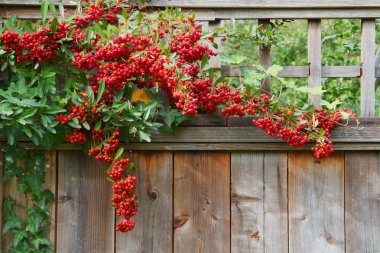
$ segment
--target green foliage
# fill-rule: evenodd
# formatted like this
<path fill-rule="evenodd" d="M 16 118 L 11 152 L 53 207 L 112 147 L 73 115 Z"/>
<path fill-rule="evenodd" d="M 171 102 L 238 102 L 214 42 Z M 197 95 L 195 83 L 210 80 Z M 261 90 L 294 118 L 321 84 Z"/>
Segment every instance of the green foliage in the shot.
<path fill-rule="evenodd" d="M 361 27 L 360 20 L 350 19 L 336 19 L 332 20 L 322 20 L 322 66 L 352 66 L 361 64 L 360 55 L 360 33 Z M 275 28 L 276 43 L 273 43 L 271 49 L 272 63 L 281 66 L 307 66 L 307 20 L 297 20 Z M 257 21 L 249 20 L 237 20 L 235 21 L 226 21 L 224 24 L 226 30 L 235 30 L 240 31 L 240 39 L 234 37 L 228 40 L 223 44 L 222 63 L 228 65 L 254 66 L 258 61 L 258 51 L 252 48 L 259 45 L 260 41 L 255 39 L 247 40 L 244 34 L 251 27 L 257 27 Z M 327 101 L 339 101 L 338 108 L 348 108 L 359 114 L 360 106 L 359 100 L 360 96 L 360 82 L 359 78 L 324 78 L 322 81 L 323 89 L 327 91 L 323 95 L 324 105 L 328 103 Z M 286 78 L 286 82 L 281 82 L 276 79 L 272 81 L 272 89 L 274 94 L 289 102 L 300 105 L 301 104 L 307 103 L 307 94 L 299 92 L 298 88 L 302 87 L 307 85 L 307 79 L 299 78 Z M 376 37 L 378 43 L 380 40 L 380 27 L 377 22 L 376 28 L 377 32 Z M 380 99 L 380 85 L 376 85 L 376 97 Z M 245 70 L 244 74 L 249 75 L 248 79 L 253 75 L 250 70 Z M 234 83 L 241 81 L 246 81 L 246 77 L 241 80 L 233 80 Z M 376 107 L 377 115 L 379 106 L 377 103 Z M 238 43 L 241 48 L 235 48 Z"/>
<path fill-rule="evenodd" d="M 12 177 L 17 177 L 17 189 L 24 195 L 25 203 L 16 202 L 16 200 L 9 196 L 3 200 L 4 222 L 2 234 L 10 233 L 13 239 L 13 243 L 6 248 L 11 252 L 23 252 L 48 253 L 53 252 L 52 244 L 47 237 L 50 221 L 48 205 L 54 201 L 54 196 L 52 192 L 44 188 L 43 185 L 45 182 L 45 163 L 47 161 L 43 152 L 33 151 L 29 153 L 21 148 L 14 146 L 8 146 L 5 150 L 5 169 L 2 181 L 9 181 Z M 25 212 L 22 219 L 19 215 L 19 205 Z M 20 161 L 28 161 L 25 163 L 20 165 Z"/>

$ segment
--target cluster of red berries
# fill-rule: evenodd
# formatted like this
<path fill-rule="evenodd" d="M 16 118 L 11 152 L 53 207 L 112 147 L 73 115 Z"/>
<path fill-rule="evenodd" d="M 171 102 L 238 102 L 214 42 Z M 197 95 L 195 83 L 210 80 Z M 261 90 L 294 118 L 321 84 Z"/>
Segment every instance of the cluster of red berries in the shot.
<path fill-rule="evenodd" d="M 67 134 L 66 137 L 67 141 L 73 144 L 76 143 L 82 144 L 86 143 L 87 139 L 86 134 L 76 129 L 74 129 L 72 134 Z"/>
<path fill-rule="evenodd" d="M 17 32 L 11 31 L 6 31 L 0 36 L 0 40 L 3 44 L 3 50 L 8 52 L 13 51 L 17 62 L 29 62 L 34 61 L 43 62 L 46 60 L 55 58 L 58 51 L 59 46 L 58 41 L 66 37 L 70 29 L 70 27 L 63 21 L 58 24 L 57 30 L 53 33 L 52 28 L 48 27 L 44 27 L 39 31 L 31 34 L 24 32 L 21 37 Z"/>
<path fill-rule="evenodd" d="M 102 160 L 108 162 L 112 162 L 114 158 L 114 154 L 117 149 L 119 145 L 119 141 L 120 131 L 119 127 L 116 127 L 113 132 L 111 136 L 111 137 L 104 139 L 100 144 L 96 145 L 88 151 L 89 156 L 91 156 L 95 155 L 95 159 L 98 160 Z M 97 136 L 96 139 L 102 139 Z M 98 133 L 99 132 L 95 133 L 97 135 Z"/>
<path fill-rule="evenodd" d="M 117 225 L 116 230 L 122 232 L 126 232 L 131 230 L 135 227 L 135 222 L 130 220 L 137 212 L 138 206 L 136 202 L 137 196 L 135 192 L 137 181 L 136 177 L 132 176 L 127 176 L 123 178 L 125 171 L 130 167 L 130 163 L 129 159 L 121 159 L 113 164 L 112 169 L 108 174 L 109 177 L 114 180 L 113 191 L 113 196 L 112 200 L 117 216 L 123 217 L 123 220 L 118 222 Z"/>
<path fill-rule="evenodd" d="M 334 150 L 332 146 L 332 141 L 324 140 L 319 143 L 316 144 L 314 148 L 313 146 L 311 149 L 314 153 L 314 156 L 317 158 L 324 158 L 330 155 Z"/>
<path fill-rule="evenodd" d="M 55 117 L 57 121 L 59 121 L 62 125 L 66 124 L 71 121 L 75 118 L 77 118 L 79 123 L 85 116 L 85 107 L 82 105 L 75 105 L 77 106 L 73 106 L 70 110 L 72 112 L 66 116 L 62 115 L 58 115 Z"/>

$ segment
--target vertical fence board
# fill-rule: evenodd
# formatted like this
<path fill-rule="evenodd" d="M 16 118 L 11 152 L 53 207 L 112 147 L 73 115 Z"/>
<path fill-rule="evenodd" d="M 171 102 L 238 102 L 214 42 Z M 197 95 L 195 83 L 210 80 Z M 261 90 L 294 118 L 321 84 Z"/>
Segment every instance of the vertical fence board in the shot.
<path fill-rule="evenodd" d="M 264 252 L 264 171 L 264 156 L 263 152 L 235 152 L 231 154 L 231 252 L 235 253 L 242 252 Z"/>
<path fill-rule="evenodd" d="M 107 165 L 92 158 L 81 152 L 75 151 L 60 151 L 58 158 L 58 180 L 57 245 L 57 253 L 114 253 L 114 211 L 111 206 L 112 190 L 112 184 L 106 180 L 106 173 Z"/>
<path fill-rule="evenodd" d="M 376 48 L 375 41 L 376 34 L 375 27 L 375 20 L 362 20 L 361 46 L 362 75 L 361 80 L 361 96 L 360 100 L 361 106 L 361 117 L 369 117 L 374 116 L 375 112 L 375 46 Z"/>
<path fill-rule="evenodd" d="M 289 203 L 289 252 L 294 253 L 343 253 L 345 245 L 344 232 L 344 158 L 343 153 L 337 153 L 325 159 L 319 161 L 315 160 L 312 153 L 306 152 L 290 152 L 288 157 L 289 161 L 288 189 Z"/>
<path fill-rule="evenodd" d="M 222 44 L 221 37 L 217 37 L 216 39 L 215 37 L 215 42 L 218 46 L 218 48 L 213 50 L 218 54 L 217 56 L 213 56 L 210 58 L 209 65 L 211 67 L 217 68 L 221 68 L 221 60 L 220 55 L 222 52 Z M 213 31 L 221 25 L 221 21 L 219 20 L 215 20 L 217 21 L 211 21 L 207 22 L 208 24 L 208 30 Z"/>
<path fill-rule="evenodd" d="M 380 248 L 380 160 L 380 154 L 377 150 L 372 152 L 346 152 L 346 156 L 345 167 L 346 165 L 345 202 L 346 246 L 346 253 L 357 253 L 355 252 L 372 253 L 379 252 Z"/>
<path fill-rule="evenodd" d="M 174 252 L 188 253 L 201 252 L 225 253 L 230 252 L 230 157 L 228 152 L 175 152 L 174 158 Z"/>
<path fill-rule="evenodd" d="M 157 253 L 172 253 L 172 226 L 173 212 L 172 208 L 173 204 L 173 156 L 172 152 L 134 152 L 132 155 L 132 160 L 135 164 L 138 180 L 138 193 L 140 205 L 138 214 L 136 216 L 136 226 L 134 230 L 126 234 L 116 233 L 116 253 L 154 252 Z"/>
<path fill-rule="evenodd" d="M 322 66 L 321 40 L 321 20 L 308 20 L 308 58 L 310 70 L 308 81 L 308 86 L 312 88 L 315 87 L 321 86 Z M 316 107 L 320 106 L 322 96 L 320 94 L 314 95 L 309 94 L 309 103 Z"/>
<path fill-rule="evenodd" d="M 46 153 L 47 162 L 45 167 L 46 169 L 46 175 L 45 177 L 46 181 L 44 185 L 44 189 L 49 189 L 54 195 L 55 199 L 53 203 L 49 204 L 48 208 L 50 213 L 51 223 L 49 230 L 49 232 L 48 237 L 52 244 L 55 250 L 56 246 L 56 214 L 57 194 L 56 190 L 57 184 L 56 185 L 57 173 L 57 151 L 53 150 Z"/>
<path fill-rule="evenodd" d="M 265 184 L 264 199 L 264 222 L 265 226 L 264 231 L 265 253 L 288 253 L 288 194 L 287 189 L 288 185 L 287 178 L 288 174 L 287 159 L 287 152 L 265 152 L 264 161 L 264 180 Z"/>
<path fill-rule="evenodd" d="M 4 171 L 4 153 L 3 153 L 0 148 L 0 174 L 2 178 Z M 2 232 L 3 224 L 3 207 L 1 204 L 0 212 L 0 226 Z M 1 203 L 2 204 L 4 199 L 3 190 L 3 185 L 1 185 L 0 190 L 0 197 Z M 0 250 L 4 249 L 3 248 L 3 238 L 1 235 L 0 240 Z M 2 236 L 2 233 L 1 234 Z"/>

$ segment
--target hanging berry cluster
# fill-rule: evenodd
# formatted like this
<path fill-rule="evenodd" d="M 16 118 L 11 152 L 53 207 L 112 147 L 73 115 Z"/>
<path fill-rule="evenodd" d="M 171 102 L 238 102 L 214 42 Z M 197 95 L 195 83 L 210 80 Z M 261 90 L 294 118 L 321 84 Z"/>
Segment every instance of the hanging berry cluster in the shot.
<path fill-rule="evenodd" d="M 8 58 L 1 58 L 3 64 L 15 58 L 17 64 L 29 64 L 37 70 L 45 71 L 41 66 L 57 66 L 51 70 L 57 78 L 65 86 L 63 90 L 56 93 L 62 97 L 58 105 L 66 111 L 55 115 L 55 119 L 66 131 L 65 135 L 67 142 L 90 146 L 88 155 L 111 164 L 107 175 L 113 182 L 113 204 L 118 216 L 123 218 L 117 225 L 117 230 L 123 232 L 133 229 L 135 223 L 131 219 L 137 212 L 136 178 L 127 174 L 131 167 L 130 160 L 122 157 L 122 151 L 119 147 L 121 138 L 127 141 L 137 136 L 142 140 L 149 141 L 149 135 L 156 132 L 161 125 L 155 121 L 161 110 L 175 110 L 186 116 L 193 116 L 200 112 L 215 113 L 218 107 L 222 107 L 222 113 L 225 117 L 253 115 L 259 118 L 252 122 L 267 134 L 280 138 L 293 147 L 300 147 L 309 142 L 315 142 L 313 149 L 316 158 L 327 157 L 333 150 L 329 130 L 337 125 L 342 118 L 342 112 L 322 109 L 313 111 L 304 111 L 292 106 L 283 105 L 277 100 L 259 92 L 252 92 L 245 88 L 236 88 L 226 83 L 218 81 L 216 69 L 206 67 L 209 59 L 217 54 L 211 49 L 215 35 L 202 35 L 202 28 L 193 18 L 173 9 L 143 12 L 144 6 L 138 10 L 124 1 L 114 0 L 101 0 L 94 3 L 82 0 L 83 12 L 72 18 L 59 21 L 56 16 L 34 32 L 11 30 L 5 30 L 0 36 L 0 46 Z"/>

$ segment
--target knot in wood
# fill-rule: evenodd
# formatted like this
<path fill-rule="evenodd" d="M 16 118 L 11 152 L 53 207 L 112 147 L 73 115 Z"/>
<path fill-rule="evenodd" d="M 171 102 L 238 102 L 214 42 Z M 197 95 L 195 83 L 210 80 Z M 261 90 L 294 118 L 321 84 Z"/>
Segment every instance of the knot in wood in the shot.
<path fill-rule="evenodd" d="M 151 200 L 154 201 L 158 199 L 158 193 L 155 191 L 151 191 L 148 195 Z"/>
<path fill-rule="evenodd" d="M 59 196 L 58 200 L 60 201 L 58 202 L 64 203 L 70 200 L 72 200 L 72 197 L 68 195 L 62 195 L 60 196 Z"/>
<path fill-rule="evenodd" d="M 187 215 L 179 215 L 181 216 L 176 216 L 174 219 L 174 221 L 173 228 L 176 229 L 183 226 L 189 219 L 189 216 Z"/>
<path fill-rule="evenodd" d="M 327 235 L 326 238 L 327 242 L 330 244 L 335 244 L 336 243 L 336 239 L 331 235 Z"/>

